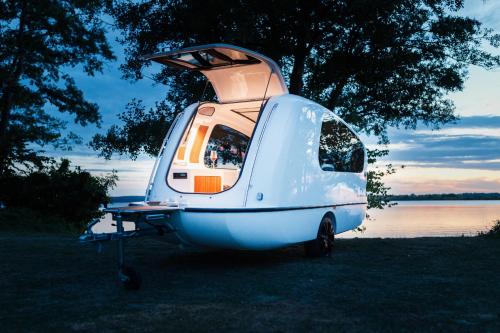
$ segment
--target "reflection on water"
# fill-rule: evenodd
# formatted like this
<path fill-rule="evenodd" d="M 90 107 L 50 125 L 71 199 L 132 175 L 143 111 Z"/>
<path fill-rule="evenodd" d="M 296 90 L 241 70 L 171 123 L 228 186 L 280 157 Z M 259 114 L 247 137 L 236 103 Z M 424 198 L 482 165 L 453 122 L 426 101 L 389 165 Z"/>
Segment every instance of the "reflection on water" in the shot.
<path fill-rule="evenodd" d="M 478 232 L 489 230 L 495 219 L 500 219 L 500 201 L 402 201 L 396 206 L 382 210 L 369 211 L 371 219 L 364 221 L 363 226 L 367 227 L 363 233 L 357 232 L 348 232 L 341 234 L 338 238 L 351 238 L 355 237 L 366 238 L 380 237 L 389 238 L 452 236 L 475 236 Z"/>
<path fill-rule="evenodd" d="M 111 214 L 105 214 L 104 216 L 99 223 L 93 226 L 92 230 L 96 233 L 108 233 L 115 232 L 116 228 L 115 221 L 113 221 Z M 126 231 L 133 230 L 134 228 L 134 223 L 130 222 L 123 222 L 124 230 Z M 121 202 L 117 202 L 119 203 L 110 204 L 109 203 L 108 208 L 119 207 L 127 206 L 128 204 L 129 203 Z"/>
<path fill-rule="evenodd" d="M 371 219 L 364 221 L 363 226 L 367 227 L 363 233 L 357 232 L 345 232 L 337 237 L 341 238 L 351 238 L 355 237 L 366 238 L 380 237 L 387 238 L 425 237 L 448 236 L 475 236 L 478 232 L 489 230 L 495 219 L 500 219 L 500 201 L 402 201 L 396 206 L 382 210 L 369 211 Z M 110 214 L 106 214 L 102 222 L 93 227 L 95 232 L 111 232 L 115 230 Z M 133 224 L 125 222 L 124 225 L 126 230 L 133 229 Z M 111 206 L 124 206 L 123 202 Z"/>

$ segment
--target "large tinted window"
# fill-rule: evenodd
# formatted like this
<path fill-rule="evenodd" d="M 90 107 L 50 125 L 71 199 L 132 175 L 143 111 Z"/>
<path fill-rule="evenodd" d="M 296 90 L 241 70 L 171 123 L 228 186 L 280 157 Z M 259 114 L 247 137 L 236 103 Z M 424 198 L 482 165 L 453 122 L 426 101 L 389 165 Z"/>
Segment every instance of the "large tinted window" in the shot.
<path fill-rule="evenodd" d="M 324 113 L 321 130 L 319 150 L 319 162 L 322 169 L 326 171 L 353 172 L 362 172 L 364 164 L 364 152 L 363 145 L 354 133 L 346 126 L 329 113 Z"/>
<path fill-rule="evenodd" d="M 218 124 L 220 125 L 215 125 L 208 142 L 204 157 L 204 162 L 207 167 L 237 169 L 241 168 L 249 142 L 249 137 L 229 127 Z"/>

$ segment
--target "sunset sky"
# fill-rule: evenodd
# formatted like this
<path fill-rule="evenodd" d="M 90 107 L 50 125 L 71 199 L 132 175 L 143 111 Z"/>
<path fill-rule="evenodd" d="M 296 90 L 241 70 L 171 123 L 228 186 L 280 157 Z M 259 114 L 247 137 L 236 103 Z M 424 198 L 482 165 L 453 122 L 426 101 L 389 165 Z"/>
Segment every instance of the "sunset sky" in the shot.
<path fill-rule="evenodd" d="M 449 95 L 455 104 L 460 120 L 453 124 L 449 124 L 438 130 L 420 127 L 415 131 L 393 129 L 389 131 L 391 153 L 382 163 L 389 162 L 396 166 L 405 165 L 396 174 L 386 178 L 394 193 L 500 192 L 500 69 L 489 71 L 476 67 L 469 67 L 469 77 L 463 91 Z M 80 135 L 87 143 L 96 131 L 103 133 L 111 125 L 119 122 L 117 115 L 132 98 L 142 99 L 145 105 L 151 105 L 165 94 L 166 87 L 154 84 L 148 78 L 134 84 L 121 79 L 121 74 L 118 68 L 123 59 L 123 49 L 118 43 L 113 41 L 112 45 L 118 60 L 106 65 L 104 73 L 93 78 L 86 77 L 78 68 L 70 70 L 88 100 L 98 103 L 103 117 L 103 123 L 100 129 L 93 127 L 82 128 L 72 125 L 68 117 L 68 129 Z M 136 162 L 116 156 L 110 161 L 99 158 L 95 152 L 82 145 L 69 152 L 51 151 L 53 156 L 65 156 L 71 159 L 73 163 L 98 174 L 106 173 L 113 169 L 117 169 L 120 180 L 117 188 L 113 190 L 112 195 L 143 195 L 154 160 L 141 156 Z M 468 0 L 462 13 L 468 16 L 475 17 L 486 26 L 500 33 L 500 1 Z M 114 40 L 118 36 L 116 32 L 109 32 L 110 39 Z M 373 139 L 368 138 L 367 142 L 372 148 Z M 499 55 L 500 50 L 487 49 Z"/>

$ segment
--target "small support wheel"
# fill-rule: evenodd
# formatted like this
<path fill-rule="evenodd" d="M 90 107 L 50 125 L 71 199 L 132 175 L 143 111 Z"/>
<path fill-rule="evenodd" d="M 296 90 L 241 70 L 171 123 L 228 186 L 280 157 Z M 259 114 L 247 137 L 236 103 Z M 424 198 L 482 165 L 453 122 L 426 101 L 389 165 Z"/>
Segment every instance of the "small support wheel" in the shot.
<path fill-rule="evenodd" d="M 330 256 L 333 247 L 334 237 L 334 232 L 332 219 L 328 216 L 324 216 L 322 220 L 319 227 L 318 232 L 316 239 L 304 243 L 305 251 L 306 256 L 311 257 L 319 257 Z"/>
<path fill-rule="evenodd" d="M 140 289 L 142 279 L 140 275 L 137 271 L 130 267 L 126 266 L 125 266 L 120 270 L 119 275 L 121 283 L 122 281 L 123 287 L 127 290 L 136 290 Z"/>

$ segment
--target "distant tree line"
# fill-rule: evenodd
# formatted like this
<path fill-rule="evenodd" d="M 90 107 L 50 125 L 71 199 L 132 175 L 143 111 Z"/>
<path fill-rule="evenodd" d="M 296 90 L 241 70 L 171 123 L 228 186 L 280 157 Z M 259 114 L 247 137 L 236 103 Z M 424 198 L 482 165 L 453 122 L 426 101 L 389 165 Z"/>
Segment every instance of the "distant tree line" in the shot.
<path fill-rule="evenodd" d="M 397 195 L 389 195 L 385 197 L 386 200 L 391 201 L 414 201 L 423 200 L 500 200 L 500 193 L 445 193 L 443 194 L 419 194 Z"/>

